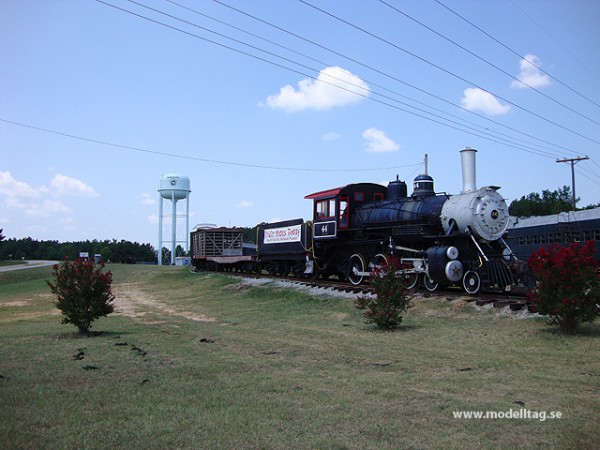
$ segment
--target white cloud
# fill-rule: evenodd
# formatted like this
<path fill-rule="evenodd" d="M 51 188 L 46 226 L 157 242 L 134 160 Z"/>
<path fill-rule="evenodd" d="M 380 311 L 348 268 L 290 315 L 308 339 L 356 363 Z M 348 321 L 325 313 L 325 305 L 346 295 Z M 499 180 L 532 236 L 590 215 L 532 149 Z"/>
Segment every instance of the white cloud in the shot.
<path fill-rule="evenodd" d="M 546 86 L 551 84 L 551 80 L 549 76 L 540 71 L 541 62 L 539 58 L 532 54 L 527 54 L 524 58 L 520 60 L 520 71 L 515 80 L 509 85 L 513 88 L 537 88 Z"/>
<path fill-rule="evenodd" d="M 16 198 L 31 198 L 39 196 L 39 192 L 29 186 L 27 183 L 18 181 L 13 177 L 10 172 L 6 171 L 7 172 L 0 172 L 0 194 L 6 195 L 7 197 L 15 199 Z"/>
<path fill-rule="evenodd" d="M 329 133 L 324 134 L 322 138 L 325 141 L 334 141 L 340 138 L 340 135 L 336 133 L 332 132 L 327 132 Z"/>
<path fill-rule="evenodd" d="M 93 196 L 97 195 L 93 188 L 81 181 L 64 175 L 58 174 L 50 181 L 50 188 L 43 186 L 37 189 L 33 188 L 26 183 L 15 179 L 9 172 L 0 172 L 0 195 L 4 196 L 2 205 L 7 208 L 14 208 L 23 210 L 28 217 L 50 217 L 57 214 L 68 214 L 73 210 L 55 197 L 67 195 L 76 196 Z"/>
<path fill-rule="evenodd" d="M 40 204 L 35 204 L 27 207 L 25 211 L 28 216 L 39 217 L 49 217 L 55 214 L 71 213 L 71 209 L 58 200 L 45 200 Z"/>
<path fill-rule="evenodd" d="M 157 215 L 155 214 L 151 214 L 147 216 L 147 219 L 149 223 L 155 225 L 159 223 L 159 219 Z"/>
<path fill-rule="evenodd" d="M 324 110 L 339 106 L 344 106 L 362 101 L 369 93 L 368 85 L 357 76 L 342 68 L 336 66 L 323 69 L 319 74 L 316 80 L 309 78 L 299 81 L 297 90 L 290 85 L 283 86 L 277 94 L 269 96 L 266 100 L 266 105 L 273 109 L 280 109 L 290 112 L 309 109 Z"/>
<path fill-rule="evenodd" d="M 372 127 L 366 130 L 362 133 L 362 137 L 368 142 L 365 143 L 367 151 L 376 153 L 387 152 L 392 152 L 400 150 L 400 146 L 392 140 L 381 130 Z"/>
<path fill-rule="evenodd" d="M 246 208 L 250 207 L 254 205 L 254 202 L 245 200 L 244 200 L 234 206 L 237 208 Z"/>
<path fill-rule="evenodd" d="M 71 196 L 84 196 L 88 197 L 97 195 L 94 189 L 82 181 L 71 177 L 60 174 L 56 174 L 50 183 L 50 189 L 53 195 L 60 196 L 66 195 Z"/>
<path fill-rule="evenodd" d="M 478 88 L 468 88 L 464 90 L 464 95 L 461 101 L 462 106 L 469 111 L 479 111 L 489 115 L 501 115 L 510 111 L 510 105 L 503 105 L 490 93 Z"/>
<path fill-rule="evenodd" d="M 151 195 L 146 193 L 142 193 L 142 202 L 141 200 L 142 205 L 155 205 L 156 203 L 155 199 Z"/>

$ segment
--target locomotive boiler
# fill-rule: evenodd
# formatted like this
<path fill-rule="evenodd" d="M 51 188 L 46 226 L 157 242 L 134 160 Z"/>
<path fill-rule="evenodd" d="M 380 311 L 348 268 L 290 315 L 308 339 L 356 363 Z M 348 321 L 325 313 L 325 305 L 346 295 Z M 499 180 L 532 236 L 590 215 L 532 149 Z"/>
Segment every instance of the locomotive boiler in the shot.
<path fill-rule="evenodd" d="M 528 283 L 525 264 L 517 261 L 503 238 L 509 222 L 508 206 L 495 185 L 476 189 L 475 176 L 475 149 L 468 148 L 461 151 L 463 189 L 460 194 L 452 195 L 434 192 L 433 179 L 428 174 L 416 176 L 412 194 L 408 196 L 406 183 L 397 179 L 385 187 L 370 183 L 360 183 L 315 193 L 304 197 L 314 201 L 313 228 L 313 246 L 314 270 L 325 276 L 335 274 L 359 285 L 375 266 L 382 265 L 391 257 L 399 258 L 404 268 L 401 273 L 410 288 L 421 282 L 432 292 L 441 285 L 460 284 L 471 295 L 483 289 L 505 291 Z"/>

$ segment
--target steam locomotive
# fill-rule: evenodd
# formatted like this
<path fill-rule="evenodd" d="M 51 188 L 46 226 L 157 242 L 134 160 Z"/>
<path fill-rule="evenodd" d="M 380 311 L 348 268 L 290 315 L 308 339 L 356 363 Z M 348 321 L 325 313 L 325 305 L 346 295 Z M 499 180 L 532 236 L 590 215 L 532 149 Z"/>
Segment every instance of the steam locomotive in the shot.
<path fill-rule="evenodd" d="M 233 255 L 231 249 L 227 249 L 231 263 L 247 269 L 252 265 L 258 270 L 285 276 L 291 272 L 301 276 L 336 276 L 357 286 L 367 279 L 375 268 L 384 266 L 391 257 L 399 258 L 402 268 L 396 275 L 403 277 L 407 288 L 413 288 L 422 283 L 430 292 L 447 285 L 460 285 L 468 294 L 476 294 L 481 290 L 506 292 L 518 287 L 531 288 L 533 280 L 525 262 L 518 260 L 503 238 L 509 222 L 508 206 L 495 185 L 477 189 L 475 183 L 475 149 L 467 148 L 460 152 L 463 177 L 463 191 L 459 194 L 435 193 L 433 178 L 426 174 L 417 176 L 414 181 L 412 195 L 408 195 L 406 183 L 397 179 L 389 183 L 387 187 L 372 183 L 356 183 L 307 195 L 306 199 L 313 200 L 313 221 L 306 221 L 302 219 L 258 225 L 256 255 L 244 255 L 242 246 L 239 254 Z M 192 233 L 192 260 L 195 267 L 202 268 L 210 259 L 196 251 L 199 229 Z M 223 255 L 217 255 L 221 264 L 226 264 Z"/>

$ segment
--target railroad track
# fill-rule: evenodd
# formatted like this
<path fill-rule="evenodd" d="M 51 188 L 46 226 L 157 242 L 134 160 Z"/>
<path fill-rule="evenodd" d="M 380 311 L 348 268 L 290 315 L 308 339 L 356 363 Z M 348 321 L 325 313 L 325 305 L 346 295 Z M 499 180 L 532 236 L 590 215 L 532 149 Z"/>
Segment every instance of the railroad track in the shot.
<path fill-rule="evenodd" d="M 530 302 L 527 296 L 516 293 L 505 294 L 495 293 L 481 293 L 475 296 L 468 295 L 459 288 L 441 288 L 433 292 L 425 289 L 412 289 L 411 292 L 415 294 L 421 294 L 425 297 L 431 297 L 443 299 L 450 301 L 460 298 L 470 302 L 474 302 L 478 306 L 482 306 L 491 305 L 495 308 L 502 308 L 508 306 L 511 310 L 516 311 L 528 308 Z M 367 284 L 357 286 L 347 282 L 335 280 L 296 278 L 287 276 L 275 276 L 268 274 L 250 274 L 231 271 L 233 272 L 222 272 L 234 277 L 238 277 L 250 279 L 257 279 L 274 280 L 286 283 L 290 285 L 290 287 L 299 286 L 310 288 L 321 289 L 325 292 L 329 291 L 360 295 L 374 294 L 371 286 Z"/>

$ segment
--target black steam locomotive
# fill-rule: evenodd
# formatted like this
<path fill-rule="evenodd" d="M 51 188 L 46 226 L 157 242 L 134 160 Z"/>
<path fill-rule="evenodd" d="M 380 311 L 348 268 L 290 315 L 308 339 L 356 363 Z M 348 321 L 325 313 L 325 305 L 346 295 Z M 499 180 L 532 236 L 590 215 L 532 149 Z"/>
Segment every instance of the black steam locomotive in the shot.
<path fill-rule="evenodd" d="M 475 188 L 475 150 L 468 148 L 461 151 L 463 175 L 463 192 L 455 195 L 435 193 L 432 178 L 428 175 L 418 175 L 414 181 L 412 195 L 408 195 L 406 183 L 399 180 L 391 181 L 387 187 L 371 183 L 358 183 L 311 194 L 304 197 L 314 201 L 313 221 L 294 220 L 258 226 L 256 255 L 238 255 L 247 269 L 249 259 L 256 265 L 256 270 L 266 270 L 273 274 L 286 275 L 291 272 L 297 275 L 330 277 L 334 275 L 358 285 L 368 278 L 375 267 L 384 265 L 391 256 L 398 258 L 404 267 L 397 275 L 404 277 L 406 285 L 411 288 L 421 283 L 431 292 L 444 285 L 460 285 L 470 294 L 477 294 L 480 290 L 509 291 L 517 287 L 530 288 L 533 281 L 526 264 L 515 257 L 503 238 L 509 222 L 508 207 L 495 186 Z M 203 257 L 195 254 L 192 247 L 193 264 L 198 267 Z"/>

